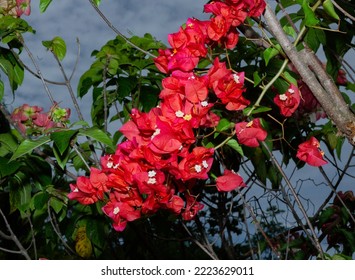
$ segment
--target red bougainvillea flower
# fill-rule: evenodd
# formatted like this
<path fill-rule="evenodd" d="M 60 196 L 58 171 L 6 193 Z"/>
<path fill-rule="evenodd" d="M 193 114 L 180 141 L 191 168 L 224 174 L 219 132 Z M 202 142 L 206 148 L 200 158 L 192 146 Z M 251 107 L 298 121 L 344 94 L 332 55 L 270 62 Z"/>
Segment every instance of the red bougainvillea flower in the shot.
<path fill-rule="evenodd" d="M 207 173 L 211 167 L 213 162 L 213 158 L 214 150 L 213 148 L 195 147 L 192 152 L 185 157 L 179 164 L 180 177 L 184 180 L 193 179 L 191 178 L 202 179 L 207 179 L 208 175 Z"/>
<path fill-rule="evenodd" d="M 301 92 L 302 99 L 301 100 L 297 110 L 294 115 L 298 118 L 303 118 L 304 116 L 308 116 L 312 122 L 316 122 L 318 120 L 322 118 L 326 118 L 326 114 L 318 101 L 315 97 L 312 92 L 309 88 L 303 81 L 299 80 L 298 82 L 298 86 Z"/>
<path fill-rule="evenodd" d="M 323 158 L 324 153 L 320 148 L 320 144 L 318 140 L 314 137 L 312 136 L 310 139 L 305 142 L 300 144 L 298 148 L 296 156 L 301 160 L 307 163 L 312 166 L 317 166 L 315 167 L 321 166 L 328 163 Z"/>
<path fill-rule="evenodd" d="M 266 6 L 266 2 L 263 0 L 249 0 L 245 1 L 248 2 L 250 6 L 249 9 L 248 16 L 251 17 L 257 17 L 261 16 L 264 11 Z"/>
<path fill-rule="evenodd" d="M 343 69 L 339 69 L 338 74 L 336 78 L 336 82 L 337 84 L 345 86 L 348 82 L 347 78 L 346 77 L 346 73 Z"/>
<path fill-rule="evenodd" d="M 185 220 L 191 220 L 195 217 L 199 210 L 203 209 L 204 205 L 198 201 L 197 202 L 197 198 L 191 195 L 187 194 L 185 194 L 186 201 L 186 205 L 185 208 L 182 213 L 182 218 Z"/>
<path fill-rule="evenodd" d="M 280 112 L 283 116 L 288 117 L 289 117 L 295 112 L 298 107 L 300 103 L 300 94 L 299 90 L 295 85 L 291 84 L 287 91 L 283 94 L 274 96 L 274 103 L 280 108 Z"/>
<path fill-rule="evenodd" d="M 170 199 L 166 205 L 168 209 L 172 211 L 172 212 L 176 214 L 180 214 L 185 204 L 182 198 L 176 195 L 173 195 Z"/>
<path fill-rule="evenodd" d="M 216 179 L 216 186 L 218 190 L 218 191 L 222 191 L 226 192 L 231 191 L 237 188 L 244 187 L 246 186 L 244 182 L 242 177 L 240 175 L 233 171 L 227 169 L 224 171 L 224 175 L 221 176 Z"/>
<path fill-rule="evenodd" d="M 78 178 L 76 184 L 70 184 L 71 191 L 68 195 L 68 199 L 76 200 L 82 204 L 86 205 L 94 203 L 103 198 L 104 193 L 108 190 L 106 185 L 107 181 L 107 177 L 102 171 L 95 168 L 91 168 L 90 178 L 82 176 Z"/>
<path fill-rule="evenodd" d="M 142 202 L 140 196 L 136 193 L 131 193 L 131 196 L 127 196 L 122 198 L 120 193 L 115 192 L 111 192 L 109 201 L 102 209 L 105 214 L 113 220 L 113 226 L 116 231 L 123 231 L 127 225 L 127 221 L 133 221 L 141 217 L 140 207 Z"/>
<path fill-rule="evenodd" d="M 267 132 L 262 128 L 260 121 L 261 120 L 257 118 L 249 122 L 242 122 L 238 123 L 235 125 L 236 135 L 239 143 L 251 147 L 258 147 L 259 145 L 259 141 L 263 141 L 265 140 L 267 136 Z"/>

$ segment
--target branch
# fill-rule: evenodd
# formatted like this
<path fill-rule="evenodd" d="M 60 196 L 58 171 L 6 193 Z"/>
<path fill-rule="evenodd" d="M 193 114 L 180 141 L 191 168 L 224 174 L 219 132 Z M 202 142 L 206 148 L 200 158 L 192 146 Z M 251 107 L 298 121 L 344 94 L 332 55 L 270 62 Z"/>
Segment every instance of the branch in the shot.
<path fill-rule="evenodd" d="M 287 176 L 275 157 L 265 142 L 261 142 L 263 146 L 270 156 L 271 160 L 273 164 L 277 169 L 285 180 L 286 184 L 289 188 L 295 200 L 295 201 L 303 215 L 309 228 L 311 232 L 312 237 L 311 240 L 314 245 L 317 249 L 322 259 L 324 259 L 324 255 L 323 250 L 320 244 L 316 234 L 313 226 L 312 223 L 308 217 L 307 213 L 302 204 L 299 198 Z M 308 231 L 305 231 L 307 235 L 308 235 Z M 293 209 L 291 208 L 291 210 L 295 210 Z"/>
<path fill-rule="evenodd" d="M 93 0 L 89 0 L 90 4 L 92 5 L 95 10 L 105 22 L 109 27 L 111 29 L 120 37 L 122 38 L 130 45 L 134 48 L 151 57 L 156 58 L 156 56 L 151 53 L 147 51 L 142 49 L 133 43 L 124 35 L 108 20 L 102 12 L 97 6 L 94 2 Z"/>
<path fill-rule="evenodd" d="M 30 256 L 28 254 L 27 250 L 25 249 L 12 230 L 10 225 L 8 222 L 6 217 L 3 212 L 1 208 L 0 209 L 0 214 L 2 217 L 5 223 L 7 229 L 10 234 L 10 235 L 7 236 L 11 238 L 11 239 L 16 245 L 18 247 L 19 251 L 15 251 L 0 247 L 0 250 L 11 253 L 20 254 L 24 256 L 27 260 L 31 260 Z M 2 233 L 1 235 L 3 236 L 4 234 Z M 10 238 L 5 238 L 8 239 Z"/>
<path fill-rule="evenodd" d="M 322 78 L 318 76 L 321 72 L 312 71 L 308 66 L 308 62 L 306 61 L 306 57 L 311 57 L 310 52 L 306 50 L 301 53 L 299 53 L 294 45 L 290 41 L 284 32 L 278 20 L 269 5 L 267 4 L 264 15 L 264 17 L 270 29 L 286 54 L 297 70 L 304 81 L 311 90 L 314 95 L 321 105 L 328 116 L 335 124 L 340 132 L 345 135 L 350 143 L 355 146 L 355 115 L 350 110 L 348 106 L 340 94 L 337 93 L 340 91 L 333 92 L 329 92 L 323 87 L 325 84 L 329 86 L 333 89 L 335 85 L 329 85 L 334 83 L 330 78 L 321 83 L 317 80 Z M 317 67 L 317 65 L 312 65 L 312 68 Z"/>

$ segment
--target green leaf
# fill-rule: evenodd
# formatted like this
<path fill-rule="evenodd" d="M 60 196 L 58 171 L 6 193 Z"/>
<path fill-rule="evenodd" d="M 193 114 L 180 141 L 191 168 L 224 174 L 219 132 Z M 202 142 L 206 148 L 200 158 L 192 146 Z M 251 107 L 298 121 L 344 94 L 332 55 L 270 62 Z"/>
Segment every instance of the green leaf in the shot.
<path fill-rule="evenodd" d="M 4 58 L 0 58 L 0 67 L 4 73 L 8 76 L 9 82 L 12 88 L 14 89 L 14 69 L 12 64 L 8 60 Z"/>
<path fill-rule="evenodd" d="M 33 208 L 38 210 L 40 209 L 47 208 L 47 206 L 46 205 L 49 198 L 49 194 L 46 192 L 37 192 L 32 198 L 32 199 L 31 203 Z"/>
<path fill-rule="evenodd" d="M 297 86 L 297 79 L 293 77 L 290 73 L 291 72 L 286 71 L 284 72 L 283 73 L 284 78 L 288 81 L 288 82 Z"/>
<path fill-rule="evenodd" d="M 310 28 L 312 29 L 309 29 L 305 37 L 305 41 L 310 48 L 316 53 L 322 43 L 324 46 L 326 42 L 326 39 L 324 31 L 319 29 L 314 28 Z"/>
<path fill-rule="evenodd" d="M 61 200 L 57 198 L 53 197 L 51 197 L 50 200 L 50 205 L 56 214 L 57 214 L 61 211 L 64 206 L 64 202 Z"/>
<path fill-rule="evenodd" d="M 338 15 L 335 11 L 333 3 L 332 4 L 331 0 L 325 0 L 322 4 L 324 9 L 328 15 L 337 20 L 339 20 L 340 19 Z"/>
<path fill-rule="evenodd" d="M 58 58 L 59 60 L 63 60 L 66 54 L 66 44 L 64 40 L 60 37 L 56 36 L 50 41 L 42 41 L 43 47 L 44 45 L 47 49 L 48 50 L 52 51 Z"/>
<path fill-rule="evenodd" d="M 31 185 L 29 184 L 22 184 L 19 186 L 10 188 L 10 211 L 11 213 L 18 209 L 21 211 L 26 211 L 30 205 L 31 199 Z"/>
<path fill-rule="evenodd" d="M 50 4 L 51 4 L 52 0 L 40 0 L 39 9 L 40 7 L 40 12 L 43 13 L 44 13 Z"/>
<path fill-rule="evenodd" d="M 346 86 L 346 89 L 351 90 L 351 91 L 355 92 L 355 83 L 352 83 L 348 82 Z"/>
<path fill-rule="evenodd" d="M 5 177 L 13 174 L 18 170 L 21 165 L 21 163 L 19 162 L 13 161 L 15 162 L 9 162 L 9 160 L 5 158 L 1 157 L 0 158 L 0 178 L 4 178 Z"/>
<path fill-rule="evenodd" d="M 71 152 L 70 146 L 69 146 L 62 152 L 59 151 L 59 149 L 55 143 L 53 146 L 53 152 L 59 166 L 64 170 L 67 163 L 69 159 L 70 155 L 70 150 Z"/>
<path fill-rule="evenodd" d="M 232 128 L 235 124 L 230 122 L 228 119 L 222 118 L 219 122 L 216 128 L 218 132 L 219 131 L 224 131 L 229 129 Z"/>
<path fill-rule="evenodd" d="M 309 1 L 305 0 L 303 0 L 302 7 L 303 10 L 305 14 L 305 18 L 304 23 L 305 25 L 311 27 L 316 25 L 320 22 L 319 21 L 316 17 L 314 11 L 310 8 L 309 3 Z"/>
<path fill-rule="evenodd" d="M 1 155 L 5 155 L 9 153 L 10 152 L 12 153 L 17 149 L 18 145 L 18 144 L 14 137 L 11 133 L 4 133 L 0 134 L 0 148 L 1 146 L 4 150 L 1 152 L 5 153 Z"/>
<path fill-rule="evenodd" d="M 256 71 L 253 73 L 254 87 L 257 87 L 260 83 L 262 80 L 262 79 L 259 75 L 258 71 Z"/>
<path fill-rule="evenodd" d="M 274 57 L 280 53 L 281 48 L 282 47 L 278 44 L 273 47 L 270 47 L 266 49 L 265 50 L 263 53 L 263 57 L 265 61 L 265 63 L 267 66 L 270 60 L 270 59 Z"/>
<path fill-rule="evenodd" d="M 100 142 L 115 150 L 115 146 L 113 145 L 112 141 L 108 136 L 108 135 L 98 128 L 96 127 L 91 127 L 93 128 L 84 129 L 80 129 L 79 131 L 79 135 L 87 136 Z"/>
<path fill-rule="evenodd" d="M 70 142 L 72 139 L 78 132 L 77 130 L 64 130 L 66 131 L 52 132 L 50 136 L 51 140 L 53 140 L 60 154 L 63 155 L 63 154 L 67 149 L 70 145 Z"/>
<path fill-rule="evenodd" d="M 238 140 L 232 139 L 230 139 L 226 144 L 235 150 L 241 155 L 244 156 L 243 150 L 242 148 L 237 141 Z"/>
<path fill-rule="evenodd" d="M 270 107 L 260 106 L 259 106 L 257 107 L 253 109 L 253 108 L 253 107 L 248 107 L 243 110 L 243 114 L 247 116 L 252 109 L 254 110 L 252 112 L 252 114 L 254 114 L 266 112 L 272 110 Z"/>
<path fill-rule="evenodd" d="M 160 90 L 158 88 L 151 86 L 142 86 L 140 90 L 140 93 L 139 100 L 142 105 L 144 113 L 145 112 L 147 112 L 157 105 L 159 94 Z"/>
<path fill-rule="evenodd" d="M 49 142 L 50 142 L 50 138 L 48 136 L 44 136 L 39 139 L 35 140 L 29 140 L 27 139 L 22 142 L 17 149 L 11 158 L 10 161 L 12 161 L 24 155 L 33 151 L 34 149 L 39 147 Z"/>
<path fill-rule="evenodd" d="M 101 2 L 101 0 L 93 0 L 93 1 L 96 6 L 100 6 L 99 5 Z"/>
<path fill-rule="evenodd" d="M 297 36 L 297 34 L 295 30 L 292 26 L 286 25 L 284 27 L 283 25 L 283 30 L 284 30 L 286 34 L 292 36 L 295 40 Z"/>

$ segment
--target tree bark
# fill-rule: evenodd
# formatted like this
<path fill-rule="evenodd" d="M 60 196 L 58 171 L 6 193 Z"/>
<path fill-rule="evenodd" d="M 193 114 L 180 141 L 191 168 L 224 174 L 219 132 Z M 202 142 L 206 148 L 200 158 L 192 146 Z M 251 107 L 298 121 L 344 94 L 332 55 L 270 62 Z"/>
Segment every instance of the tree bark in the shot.
<path fill-rule="evenodd" d="M 298 52 L 296 48 L 289 39 L 283 30 L 278 20 L 269 5 L 267 4 L 264 15 L 268 28 L 273 34 L 292 63 L 299 73 L 302 79 L 310 89 L 330 119 L 336 126 L 340 134 L 345 136 L 352 145 L 355 146 L 355 116 L 349 108 L 331 77 L 326 73 L 321 63 L 315 55 L 309 48 L 305 47 L 302 51 Z"/>

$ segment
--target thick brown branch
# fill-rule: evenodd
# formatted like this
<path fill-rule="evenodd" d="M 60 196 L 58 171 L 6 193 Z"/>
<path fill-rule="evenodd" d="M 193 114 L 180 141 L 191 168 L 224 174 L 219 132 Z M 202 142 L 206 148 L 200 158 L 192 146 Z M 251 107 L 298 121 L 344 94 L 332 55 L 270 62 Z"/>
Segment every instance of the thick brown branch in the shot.
<path fill-rule="evenodd" d="M 312 56 L 307 50 L 303 51 L 308 55 L 298 52 L 287 36 L 284 32 L 278 20 L 269 5 L 267 5 L 264 16 L 269 28 L 270 29 L 288 57 L 295 67 L 304 81 L 311 90 L 314 95 L 321 105 L 328 116 L 334 123 L 338 129 L 339 132 L 346 136 L 350 143 L 355 146 L 355 115 L 350 110 L 348 106 L 337 89 L 335 92 L 333 90 L 335 86 L 333 81 L 328 77 L 322 83 L 318 82 L 325 76 L 320 77 L 320 72 L 315 70 L 319 69 L 319 61 L 311 61 L 317 64 L 312 64 L 312 71 L 306 58 Z"/>

